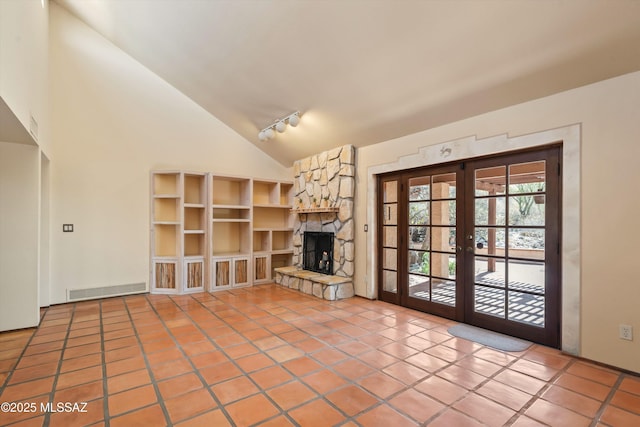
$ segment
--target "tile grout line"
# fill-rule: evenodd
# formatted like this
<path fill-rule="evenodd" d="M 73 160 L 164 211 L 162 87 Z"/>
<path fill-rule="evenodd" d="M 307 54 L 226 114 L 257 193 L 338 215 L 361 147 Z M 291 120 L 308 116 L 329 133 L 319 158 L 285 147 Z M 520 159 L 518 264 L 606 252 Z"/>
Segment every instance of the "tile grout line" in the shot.
<path fill-rule="evenodd" d="M 145 365 L 149 375 L 153 389 L 156 395 L 157 402 L 161 409 L 165 418 L 167 425 L 172 426 L 171 420 L 156 382 L 155 376 L 151 368 L 148 358 L 147 352 L 145 351 L 134 320 L 131 314 L 131 312 L 127 303 L 127 298 L 123 297 L 124 308 L 127 314 L 137 342 L 142 352 Z M 117 417 L 123 416 L 125 415 L 147 407 L 150 407 L 154 404 L 150 404 L 141 407 L 135 408 L 117 415 Z M 145 294 L 145 301 L 149 303 L 147 299 Z M 128 390 L 136 389 L 138 387 L 134 387 Z M 122 374 L 125 375 L 131 372 L 122 373 Z M 117 418 L 110 415 L 110 418 Z M 126 390 L 121 390 L 122 393 Z M 105 368 L 106 370 L 106 363 Z"/>
<path fill-rule="evenodd" d="M 590 427 L 594 427 L 598 425 L 600 419 L 609 405 L 614 396 L 618 391 L 620 386 L 626 375 L 625 373 L 620 373 L 616 381 L 611 387 L 611 389 L 608 394 L 606 398 L 602 402 L 600 407 L 594 416 Z"/>
<path fill-rule="evenodd" d="M 103 401 L 104 419 L 105 427 L 110 427 L 109 405 L 108 402 L 109 393 L 108 392 L 108 384 L 107 367 L 105 345 L 104 329 L 103 314 L 103 305 L 104 299 L 99 300 L 100 316 L 100 334 L 101 352 L 102 366 L 103 388 Z"/>

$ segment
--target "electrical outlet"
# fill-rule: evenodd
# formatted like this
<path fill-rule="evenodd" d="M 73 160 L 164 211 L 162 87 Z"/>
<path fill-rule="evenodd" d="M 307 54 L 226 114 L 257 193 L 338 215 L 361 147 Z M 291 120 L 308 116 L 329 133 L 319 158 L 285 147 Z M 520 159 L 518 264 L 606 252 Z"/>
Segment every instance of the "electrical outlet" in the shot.
<path fill-rule="evenodd" d="M 633 339 L 632 325 L 621 325 L 623 324 L 619 325 L 619 338 L 624 340 L 628 340 L 632 341 Z"/>

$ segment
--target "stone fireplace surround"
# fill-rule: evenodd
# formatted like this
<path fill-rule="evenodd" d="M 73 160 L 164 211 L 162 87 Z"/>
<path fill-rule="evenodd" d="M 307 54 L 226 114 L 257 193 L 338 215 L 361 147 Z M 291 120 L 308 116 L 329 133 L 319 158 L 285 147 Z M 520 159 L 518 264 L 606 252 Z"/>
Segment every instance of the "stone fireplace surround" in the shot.
<path fill-rule="evenodd" d="M 294 211 L 297 215 L 294 222 L 293 243 L 293 266 L 274 269 L 276 273 L 275 281 L 280 285 L 330 300 L 347 298 L 354 295 L 353 279 L 354 269 L 354 214 L 355 170 L 355 148 L 350 144 L 299 160 L 294 163 Z M 333 252 L 333 276 L 303 270 L 303 235 L 305 231 L 331 232 L 335 234 Z"/>

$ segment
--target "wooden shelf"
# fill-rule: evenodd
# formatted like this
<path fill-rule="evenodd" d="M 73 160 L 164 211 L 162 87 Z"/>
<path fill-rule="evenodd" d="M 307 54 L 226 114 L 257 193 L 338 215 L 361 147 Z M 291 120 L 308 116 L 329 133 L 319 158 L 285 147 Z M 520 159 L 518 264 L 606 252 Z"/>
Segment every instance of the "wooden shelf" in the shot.
<path fill-rule="evenodd" d="M 314 213 L 334 213 L 339 212 L 340 208 L 338 207 L 322 207 L 320 208 L 303 208 L 291 209 L 292 214 L 293 213 L 301 214 Z"/>

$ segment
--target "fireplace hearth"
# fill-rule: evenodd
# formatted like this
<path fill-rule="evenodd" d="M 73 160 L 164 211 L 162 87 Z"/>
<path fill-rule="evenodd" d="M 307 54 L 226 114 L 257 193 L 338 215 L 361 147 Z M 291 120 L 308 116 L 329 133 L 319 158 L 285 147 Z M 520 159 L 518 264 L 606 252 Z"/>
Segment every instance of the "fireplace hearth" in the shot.
<path fill-rule="evenodd" d="M 333 275 L 333 257 L 334 233 L 330 232 L 304 232 L 303 237 L 303 269 L 329 275 Z"/>

